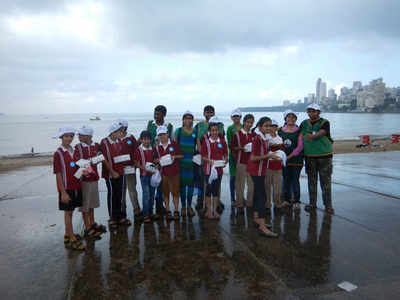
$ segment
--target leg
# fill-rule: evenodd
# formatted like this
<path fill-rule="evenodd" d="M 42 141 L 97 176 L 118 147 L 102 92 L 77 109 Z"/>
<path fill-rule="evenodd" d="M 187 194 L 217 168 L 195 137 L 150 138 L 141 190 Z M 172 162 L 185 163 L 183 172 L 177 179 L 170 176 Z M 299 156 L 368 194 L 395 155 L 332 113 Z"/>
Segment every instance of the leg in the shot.
<path fill-rule="evenodd" d="M 295 203 L 300 203 L 300 176 L 302 168 L 302 166 L 293 166 L 292 168 L 291 175 L 291 179 L 293 190 Z"/>
<path fill-rule="evenodd" d="M 180 178 L 179 174 L 171 178 L 169 178 L 169 188 L 173 198 L 174 208 L 174 213 L 176 217 L 177 212 L 179 215 L 179 198 L 180 182 Z"/>
<path fill-rule="evenodd" d="M 318 173 L 319 171 L 320 184 L 322 192 L 323 201 L 326 209 L 331 208 L 332 208 L 331 190 L 331 186 L 332 164 L 332 158 L 322 158 L 324 159 L 319 159 L 319 168 Z"/>
<path fill-rule="evenodd" d="M 222 175 L 220 175 L 219 174 L 218 179 L 214 180 L 212 184 L 212 194 L 214 203 L 214 208 L 213 212 L 214 218 L 218 218 L 217 219 L 221 216 L 220 215 L 218 212 L 217 207 L 219 203 L 220 199 L 220 195 L 221 185 Z"/>
<path fill-rule="evenodd" d="M 68 236 L 70 240 L 76 240 L 76 238 L 74 235 L 73 230 L 72 219 L 73 211 L 64 211 L 65 232 L 65 236 L 66 234 Z"/>
<path fill-rule="evenodd" d="M 209 175 L 207 175 L 206 177 L 205 175 L 205 180 L 206 184 L 205 189 L 205 196 L 206 208 L 206 212 L 205 216 L 209 218 L 213 217 L 212 216 L 211 201 L 211 184 L 208 183 Z"/>
<path fill-rule="evenodd" d="M 93 225 L 95 223 L 94 214 L 94 210 L 95 209 L 91 208 L 89 210 L 89 221 L 90 225 Z"/>
<path fill-rule="evenodd" d="M 266 203 L 265 207 L 267 208 L 271 208 L 272 205 L 271 200 L 271 193 L 272 177 L 271 170 L 267 170 L 267 172 L 265 178 L 265 184 L 264 186 L 265 192 L 264 194 L 266 198 Z"/>
<path fill-rule="evenodd" d="M 278 206 L 277 207 L 281 206 L 281 200 L 282 180 L 282 171 L 280 170 L 274 170 L 271 175 L 273 190 L 273 196 L 274 206 Z"/>
<path fill-rule="evenodd" d="M 283 182 L 284 180 L 283 188 L 283 192 L 285 200 L 285 201 L 289 202 L 291 198 L 291 192 L 290 194 L 291 184 L 291 179 L 290 174 L 292 167 L 293 166 L 287 166 L 283 168 Z"/>
<path fill-rule="evenodd" d="M 194 187 L 192 186 L 187 186 L 187 197 L 186 201 L 187 207 L 191 207 L 192 203 L 193 194 L 194 190 Z"/>
<path fill-rule="evenodd" d="M 318 177 L 317 170 L 317 159 L 313 158 L 306 158 L 306 171 L 308 178 L 309 201 L 309 205 L 313 207 L 317 207 L 317 175 Z"/>
<path fill-rule="evenodd" d="M 126 210 L 124 213 L 123 210 L 122 203 L 122 199 L 124 187 L 124 178 L 125 177 L 121 176 L 119 178 L 115 179 L 110 179 L 112 187 L 112 218 L 114 221 L 118 221 L 125 218 L 126 214 Z"/>
<path fill-rule="evenodd" d="M 140 178 L 141 182 L 142 192 L 143 212 L 145 216 L 149 216 L 150 214 L 150 176 L 141 176 Z"/>
<path fill-rule="evenodd" d="M 254 187 L 253 180 L 252 180 L 250 175 L 246 172 L 245 176 L 247 184 L 247 202 L 249 206 L 249 207 L 253 206 L 254 191 Z"/>
<path fill-rule="evenodd" d="M 138 214 L 140 211 L 141 210 L 139 205 L 138 200 L 136 185 L 137 185 L 136 174 L 130 174 L 126 175 L 126 184 L 128 188 L 129 195 L 132 205 L 133 209 L 135 214 Z"/>
<path fill-rule="evenodd" d="M 182 209 L 184 207 L 186 207 L 186 186 L 181 186 L 180 189 L 180 195 Z"/>
<path fill-rule="evenodd" d="M 121 175 L 119 176 L 123 178 L 121 200 L 121 218 L 125 219 L 126 217 L 126 201 L 127 187 L 126 176 L 128 175 Z"/>
<path fill-rule="evenodd" d="M 234 203 L 235 201 L 235 177 L 237 176 L 230 176 L 230 190 L 231 202 Z"/>
<path fill-rule="evenodd" d="M 237 163 L 235 181 L 236 179 L 235 185 L 235 189 L 236 197 L 235 206 L 239 207 L 243 207 L 244 188 L 245 184 L 246 176 L 246 165 L 242 164 L 238 164 Z M 247 201 L 249 201 L 249 198 L 247 198 Z"/>

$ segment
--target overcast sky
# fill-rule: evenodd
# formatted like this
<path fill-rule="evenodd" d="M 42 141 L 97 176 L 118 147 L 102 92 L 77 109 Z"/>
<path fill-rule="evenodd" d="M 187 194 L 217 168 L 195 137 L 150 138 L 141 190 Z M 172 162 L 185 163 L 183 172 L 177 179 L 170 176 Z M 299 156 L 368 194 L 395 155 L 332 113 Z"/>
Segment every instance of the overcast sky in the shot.
<path fill-rule="evenodd" d="M 396 0 L 268 0 L 264 1 L 186 0 L 119 1 L 17 0 L 11 1 L 1 0 L 0 25 L 0 113 L 39 113 L 150 112 L 156 104 L 165 104 L 172 113 L 186 110 L 201 111 L 204 105 L 213 103 L 219 111 L 229 111 L 238 106 L 261 106 L 280 105 L 284 99 L 297 100 L 314 91 L 317 78 L 321 78 L 338 91 L 342 85 L 351 86 L 353 80 L 361 80 L 363 84 L 382 76 L 388 86 L 400 86 L 400 1 Z"/>

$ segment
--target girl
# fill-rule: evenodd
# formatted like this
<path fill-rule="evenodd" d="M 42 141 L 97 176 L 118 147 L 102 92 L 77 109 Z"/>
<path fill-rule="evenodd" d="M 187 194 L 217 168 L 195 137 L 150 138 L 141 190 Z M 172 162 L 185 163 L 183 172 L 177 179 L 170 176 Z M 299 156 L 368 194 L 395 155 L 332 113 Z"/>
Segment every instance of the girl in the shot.
<path fill-rule="evenodd" d="M 246 171 L 252 176 L 254 187 L 254 213 L 253 213 L 255 225 L 259 229 L 262 236 L 275 238 L 279 236 L 267 228 L 265 222 L 265 200 L 266 196 L 265 189 L 265 180 L 267 160 L 270 159 L 277 159 L 278 157 L 272 153 L 268 154 L 269 150 L 268 139 L 267 135 L 271 126 L 271 119 L 267 117 L 263 117 L 258 123 L 259 132 L 252 144 L 252 150 Z"/>
<path fill-rule="evenodd" d="M 287 158 L 286 166 L 283 173 L 284 181 L 284 191 L 285 201 L 288 202 L 291 200 L 291 191 L 293 191 L 294 197 L 294 205 L 296 210 L 300 209 L 300 184 L 299 180 L 301 171 L 303 166 L 303 141 L 302 136 L 300 133 L 300 128 L 296 125 L 297 117 L 296 113 L 291 110 L 284 111 L 284 118 L 286 125 L 281 128 L 278 132 L 279 136 L 281 136 L 285 147 L 285 151 Z"/>
<path fill-rule="evenodd" d="M 217 122 L 209 122 L 208 135 L 205 135 L 201 145 L 201 155 L 204 162 L 204 170 L 206 186 L 205 196 L 207 213 L 206 211 L 205 216 L 210 219 L 219 219 L 220 215 L 216 210 L 219 203 L 220 189 L 223 172 L 223 166 L 215 167 L 218 174 L 218 178 L 209 183 L 209 179 L 211 171 L 215 162 L 218 161 L 224 161 L 226 165 L 228 158 L 228 148 L 226 143 L 224 139 L 219 136 L 219 126 Z M 211 209 L 211 195 L 213 198 L 213 209 Z M 214 117 L 215 121 L 217 119 Z"/>
<path fill-rule="evenodd" d="M 237 162 L 236 167 L 236 180 L 235 184 L 236 188 L 236 201 L 234 204 L 235 207 L 242 208 L 243 206 L 244 191 L 245 183 L 247 183 L 247 205 L 252 207 L 253 199 L 253 183 L 250 176 L 247 172 L 246 169 L 250 155 L 249 149 L 247 145 L 252 143 L 255 137 L 255 134 L 251 132 L 251 128 L 254 122 L 254 116 L 251 114 L 246 114 L 243 120 L 243 128 L 236 132 L 232 138 L 231 149 L 235 154 Z"/>
<path fill-rule="evenodd" d="M 188 214 L 190 218 L 195 215 L 194 211 L 192 207 L 192 201 L 194 186 L 194 170 L 193 157 L 196 150 L 196 138 L 197 136 L 195 131 L 193 128 L 193 120 L 194 116 L 190 111 L 186 111 L 183 115 L 183 127 L 177 128 L 174 134 L 174 139 L 180 147 L 183 154 L 183 158 L 179 160 L 180 178 L 180 195 L 182 208 L 181 209 L 181 214 L 184 219 L 186 216 L 186 209 Z"/>
<path fill-rule="evenodd" d="M 153 152 L 155 158 L 154 162 L 158 164 L 162 158 L 166 155 L 170 155 L 172 160 L 172 164 L 161 167 L 161 173 L 162 177 L 161 186 L 162 194 L 165 205 L 167 218 L 169 220 L 176 219 L 174 220 L 179 220 L 179 212 L 178 208 L 179 204 L 179 187 L 180 183 L 179 172 L 179 163 L 178 159 L 183 158 L 181 150 L 179 146 L 176 142 L 170 140 L 168 136 L 168 130 L 166 126 L 161 126 L 157 128 L 157 135 L 160 141 L 159 145 L 154 146 L 155 150 Z M 173 217 L 170 211 L 170 194 L 172 194 L 174 206 L 174 215 Z"/>
<path fill-rule="evenodd" d="M 158 215 L 153 213 L 155 188 L 150 185 L 151 177 L 153 174 L 152 172 L 146 171 L 146 163 L 153 162 L 153 150 L 151 146 L 151 133 L 148 131 L 142 131 L 140 135 L 140 140 L 141 144 L 136 150 L 134 158 L 136 165 L 140 170 L 140 177 L 142 188 L 142 196 L 143 206 L 144 222 L 149 224 L 152 220 L 156 220 L 160 217 Z"/>
<path fill-rule="evenodd" d="M 59 202 L 59 210 L 64 211 L 64 218 L 65 228 L 64 243 L 75 250 L 85 250 L 85 246 L 80 241 L 81 237 L 73 233 L 72 217 L 74 209 L 82 206 L 82 197 L 81 182 L 74 175 L 78 168 L 75 163 L 73 157 L 73 149 L 71 146 L 74 136 L 75 130 L 70 125 L 59 129 L 58 138 L 61 139 L 61 144 L 53 156 L 53 171 L 56 176 L 57 188 L 59 195 L 58 204 Z"/>

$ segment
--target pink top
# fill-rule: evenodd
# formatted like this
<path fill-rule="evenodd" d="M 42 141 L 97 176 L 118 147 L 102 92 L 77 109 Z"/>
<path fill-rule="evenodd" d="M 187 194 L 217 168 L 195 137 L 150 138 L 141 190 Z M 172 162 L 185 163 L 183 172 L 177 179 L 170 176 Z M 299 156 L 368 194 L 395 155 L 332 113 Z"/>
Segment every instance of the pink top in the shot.
<path fill-rule="evenodd" d="M 303 139 L 301 134 L 299 134 L 298 139 L 297 147 L 292 151 L 293 156 L 296 156 L 300 154 L 304 147 Z M 287 132 L 292 132 L 297 131 L 299 127 L 296 124 L 291 131 L 286 124 L 282 127 L 282 131 Z"/>

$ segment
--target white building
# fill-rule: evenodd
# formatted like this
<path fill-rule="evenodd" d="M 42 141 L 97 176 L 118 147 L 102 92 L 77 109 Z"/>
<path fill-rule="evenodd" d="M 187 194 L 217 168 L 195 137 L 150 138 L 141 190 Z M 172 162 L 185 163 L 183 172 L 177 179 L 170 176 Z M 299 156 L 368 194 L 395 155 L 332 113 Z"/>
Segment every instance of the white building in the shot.
<path fill-rule="evenodd" d="M 379 78 L 371 81 L 370 84 L 363 87 L 363 90 L 357 93 L 357 107 L 360 109 L 370 109 L 375 107 L 376 106 L 383 105 L 384 103 L 385 91 L 385 83 L 384 83 L 382 78 Z"/>

